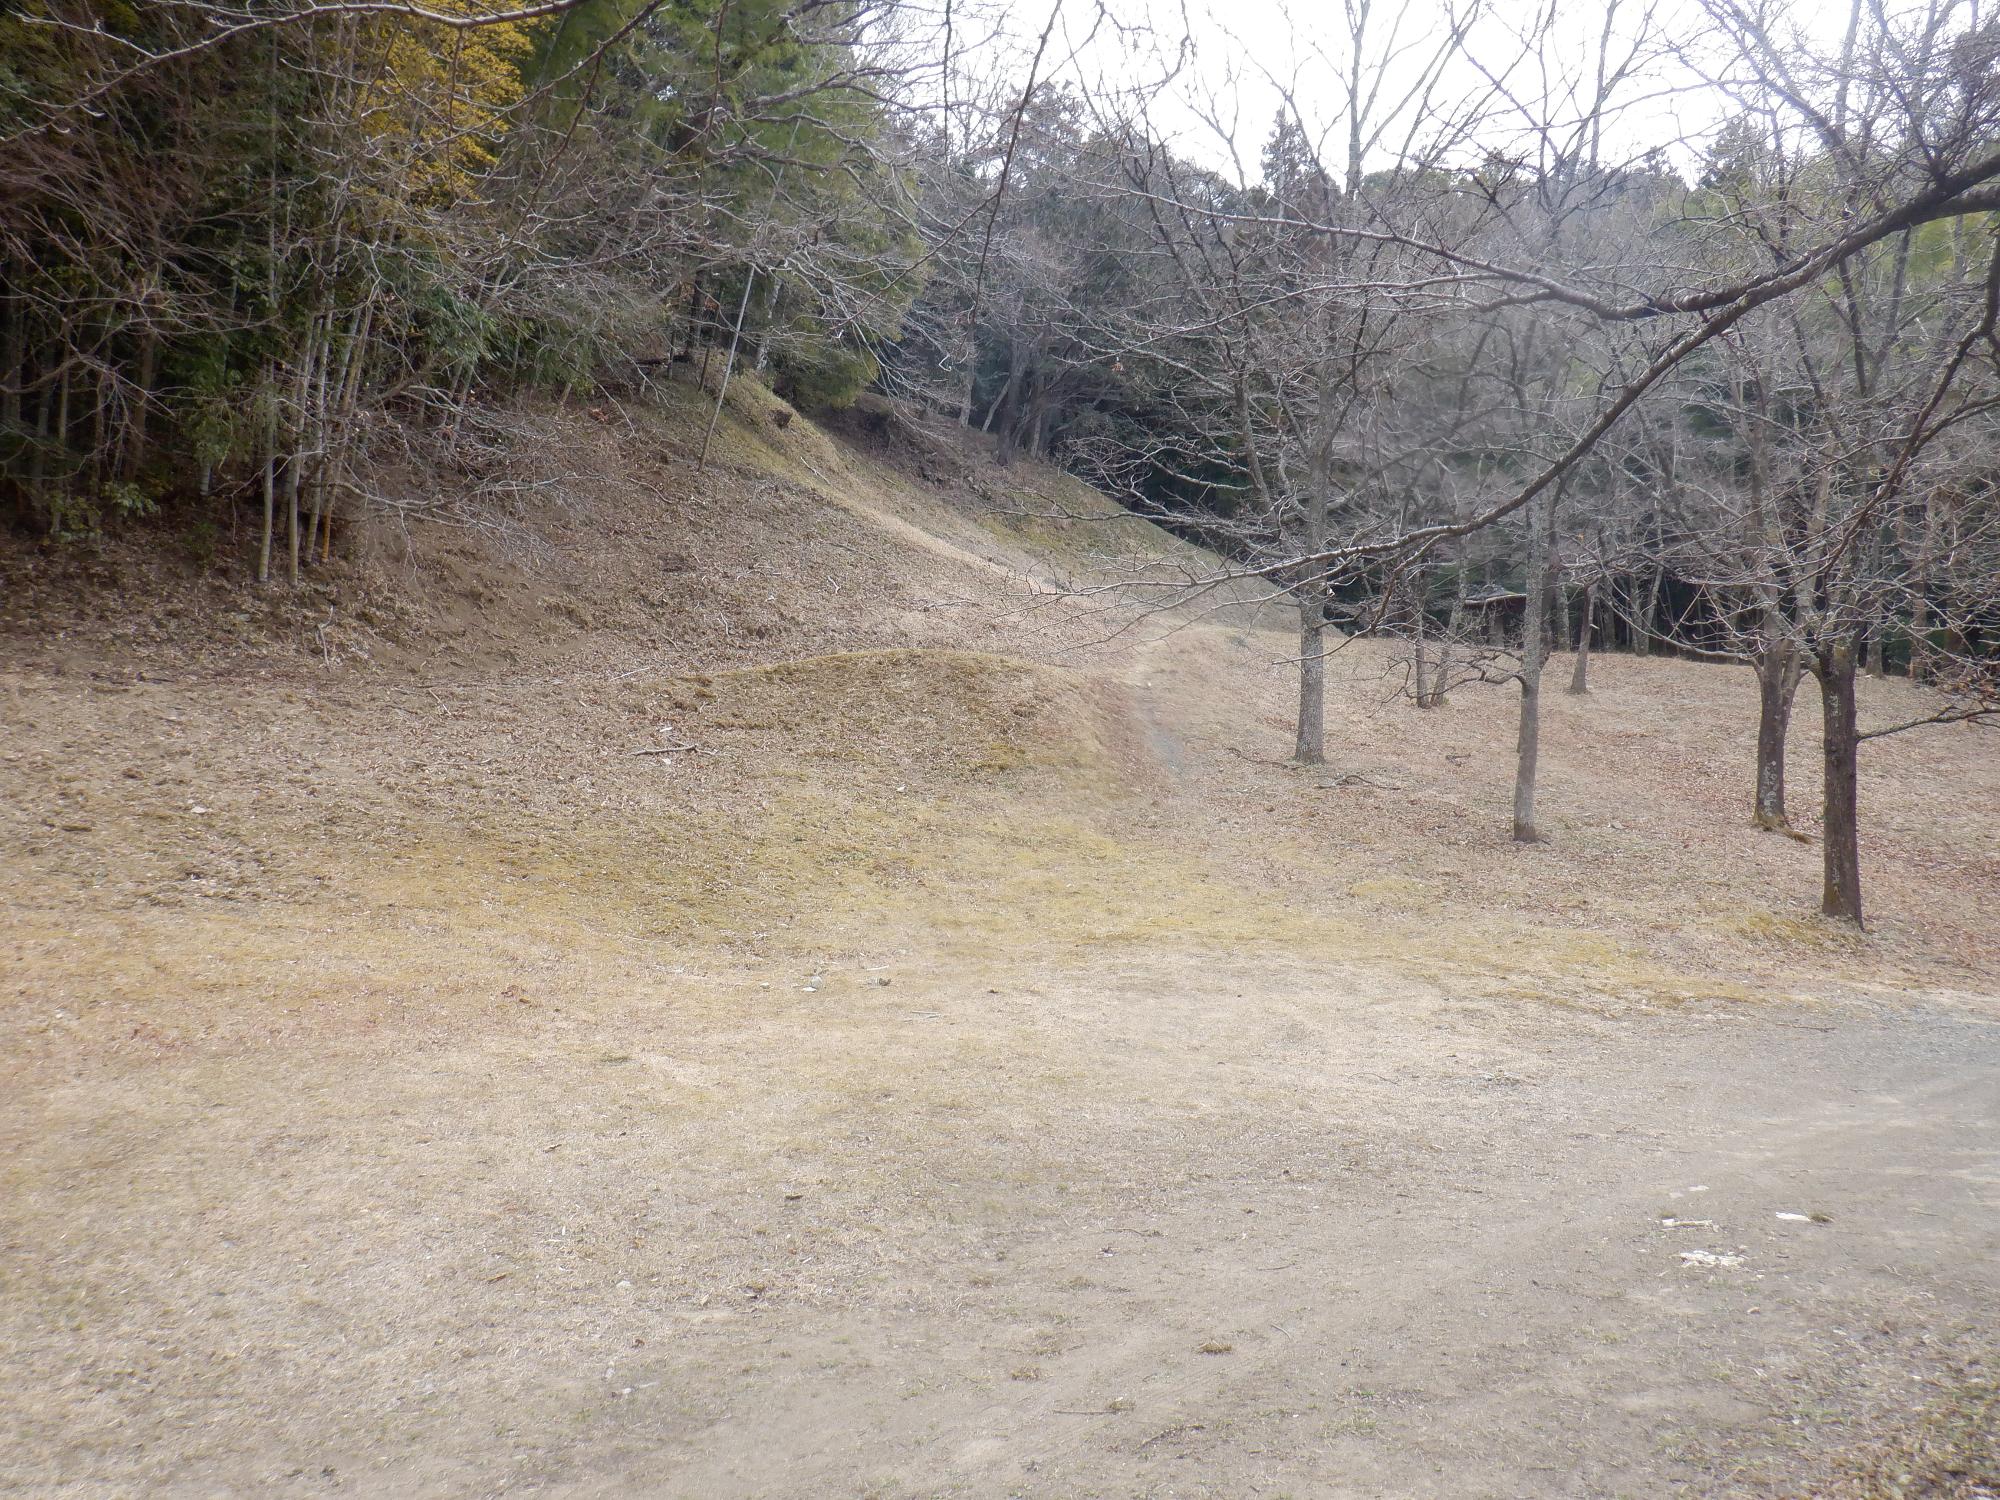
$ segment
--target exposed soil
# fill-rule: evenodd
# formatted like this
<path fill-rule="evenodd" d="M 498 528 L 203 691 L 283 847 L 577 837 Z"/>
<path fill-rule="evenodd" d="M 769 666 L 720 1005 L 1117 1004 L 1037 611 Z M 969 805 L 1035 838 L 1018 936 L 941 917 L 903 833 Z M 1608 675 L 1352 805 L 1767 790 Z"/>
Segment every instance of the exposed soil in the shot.
<path fill-rule="evenodd" d="M 1506 840 L 1513 701 L 1491 688 L 1422 714 L 1397 697 L 1393 649 L 1357 640 L 1332 659 L 1332 767 L 1287 768 L 1290 625 L 1244 590 L 1204 613 L 1050 591 L 1057 579 L 1201 560 L 1065 480 L 956 449 L 890 454 L 835 444 L 748 385 L 710 474 L 692 474 L 693 410 L 515 411 L 513 446 L 450 489 L 427 473 L 407 524 L 349 537 L 348 560 L 278 598 L 134 546 L 8 559 L 0 618 L 0 873 L 6 1085 L 0 1092 L 0 1491 L 36 1495 L 545 1494 L 712 1496 L 1722 1496 L 1998 1494 L 1991 1329 L 2000 1325 L 2000 757 L 1970 725 L 1870 742 L 1863 753 L 1867 935 L 1816 918 L 1817 849 L 1746 827 L 1755 691 L 1747 670 L 1600 655 L 1589 698 L 1546 697 L 1543 846 Z M 1802 698 L 1792 767 L 1795 814 L 1817 797 L 1812 705 Z M 1864 682 L 1868 721 L 1907 717 L 1921 690 Z"/>

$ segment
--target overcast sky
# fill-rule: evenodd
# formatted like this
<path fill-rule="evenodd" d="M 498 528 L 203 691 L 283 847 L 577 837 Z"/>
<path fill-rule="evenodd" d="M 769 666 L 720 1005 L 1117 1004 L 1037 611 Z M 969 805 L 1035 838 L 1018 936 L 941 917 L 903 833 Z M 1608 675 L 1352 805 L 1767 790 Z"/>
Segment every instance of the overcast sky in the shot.
<path fill-rule="evenodd" d="M 1684 168 L 1698 160 L 1702 144 L 1732 109 L 1724 92 L 1706 81 L 1716 69 L 1700 0 L 1371 0 L 1363 49 L 1364 116 L 1372 127 L 1369 167 L 1449 134 L 1455 161 L 1473 157 L 1488 146 L 1531 157 L 1541 145 L 1576 151 L 1587 144 L 1577 130 L 1596 92 L 1600 58 L 1615 76 L 1599 149 L 1607 166 L 1662 147 Z M 1188 156 L 1219 169 L 1256 176 L 1259 151 L 1281 106 L 1289 99 L 1313 134 L 1324 137 L 1323 160 L 1336 172 L 1346 159 L 1349 107 L 1349 10 L 1342 0 L 1031 0 L 988 14 L 986 24 L 998 31 L 989 54 L 1022 71 L 1052 13 L 1055 17 L 1041 74 L 1081 83 L 1102 99 L 1148 95 L 1152 126 Z M 1780 1 L 1769 8 L 1805 50 L 1836 48 L 1847 16 L 1844 6 Z M 1461 47 L 1446 47 L 1455 16 L 1464 34 Z M 978 35 L 971 13 L 963 11 L 962 36 Z"/>

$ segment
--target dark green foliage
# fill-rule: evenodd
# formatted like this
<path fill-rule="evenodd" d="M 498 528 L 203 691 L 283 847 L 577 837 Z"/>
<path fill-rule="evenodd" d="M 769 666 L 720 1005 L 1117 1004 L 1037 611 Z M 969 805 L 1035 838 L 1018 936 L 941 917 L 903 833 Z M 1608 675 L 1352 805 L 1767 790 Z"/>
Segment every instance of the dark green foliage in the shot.
<path fill-rule="evenodd" d="M 198 493 L 330 511 L 371 431 L 450 426 L 459 406 L 525 387 L 574 396 L 692 339 L 727 340 L 716 291 L 759 277 L 746 336 L 801 401 L 841 405 L 876 376 L 875 343 L 891 335 L 918 282 L 888 112 L 864 85 L 860 22 L 836 5 L 803 13 L 770 0 L 593 0 L 530 32 L 517 25 L 458 33 L 394 18 L 336 18 L 233 37 L 114 83 L 135 54 L 114 36 L 156 52 L 184 49 L 215 29 L 206 9 L 34 0 L 33 14 L 102 26 L 105 36 L 0 15 L 0 181 L 15 186 L 0 206 L 0 505 L 30 529 L 60 540 Z"/>

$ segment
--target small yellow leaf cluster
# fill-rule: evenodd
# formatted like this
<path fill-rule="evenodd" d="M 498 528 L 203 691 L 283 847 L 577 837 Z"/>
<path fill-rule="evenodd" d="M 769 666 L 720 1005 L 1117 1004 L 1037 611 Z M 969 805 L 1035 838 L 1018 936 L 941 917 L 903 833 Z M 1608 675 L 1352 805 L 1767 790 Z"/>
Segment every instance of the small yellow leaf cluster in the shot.
<path fill-rule="evenodd" d="M 413 201 L 435 206 L 472 196 L 478 176 L 493 166 L 509 112 L 526 93 L 524 70 L 532 55 L 537 22 L 505 21 L 468 29 L 398 21 L 385 24 L 378 42 L 378 64 L 361 98 L 360 120 L 371 145 L 390 153 L 407 176 L 405 187 Z M 429 9 L 457 15 L 476 15 L 490 10 L 483 0 L 429 0 Z"/>

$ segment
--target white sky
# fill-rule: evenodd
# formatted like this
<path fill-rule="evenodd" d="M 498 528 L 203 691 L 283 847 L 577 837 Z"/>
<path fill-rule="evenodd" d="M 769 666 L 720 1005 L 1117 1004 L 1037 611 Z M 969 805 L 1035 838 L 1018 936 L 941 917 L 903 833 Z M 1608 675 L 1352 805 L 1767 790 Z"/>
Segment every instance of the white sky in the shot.
<path fill-rule="evenodd" d="M 1283 0 L 1028 0 L 985 18 L 999 32 L 980 54 L 1007 59 L 1018 78 L 1053 10 L 1056 17 L 1041 74 L 1082 83 L 1098 97 L 1134 96 L 1173 76 L 1149 104 L 1152 128 L 1187 156 L 1217 169 L 1256 177 L 1259 151 L 1287 95 L 1315 134 L 1327 133 L 1323 161 L 1337 172 L 1346 155 L 1349 4 L 1370 2 L 1363 85 L 1377 90 L 1370 118 L 1383 133 L 1366 164 L 1379 165 L 1410 139 L 1421 142 L 1449 126 L 1459 140 L 1452 159 L 1463 161 L 1487 145 L 1532 155 L 1531 124 L 1574 128 L 1594 92 L 1600 51 L 1632 67 L 1611 93 L 1615 105 L 1600 142 L 1606 165 L 1664 147 L 1683 168 L 1697 158 L 1701 140 L 1732 111 L 1723 92 L 1704 81 L 1714 55 L 1701 0 L 1325 0 L 1288 5 Z M 1770 0 L 1774 29 L 1825 55 L 1837 49 L 1846 21 L 1846 6 Z M 1440 61 L 1453 9 L 1462 19 L 1476 6 L 1462 45 Z M 1435 66 L 1428 109 L 1406 102 Z M 1616 6 L 1605 48 L 1606 3 Z"/>

